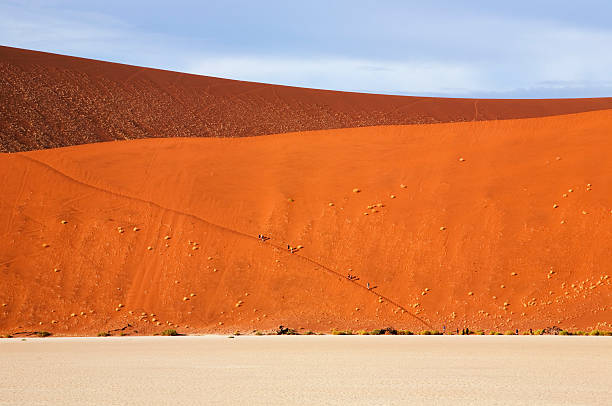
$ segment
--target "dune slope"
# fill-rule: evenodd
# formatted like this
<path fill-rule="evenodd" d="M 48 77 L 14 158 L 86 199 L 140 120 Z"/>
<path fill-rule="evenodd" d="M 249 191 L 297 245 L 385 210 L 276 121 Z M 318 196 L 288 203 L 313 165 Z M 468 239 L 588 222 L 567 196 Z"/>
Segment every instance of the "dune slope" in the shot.
<path fill-rule="evenodd" d="M 390 326 L 417 330 L 467 327 L 498 330 L 537 328 L 556 325 L 566 328 L 607 328 L 612 316 L 609 248 L 612 241 L 612 162 L 609 158 L 611 110 L 536 119 L 342 129 L 234 139 L 152 139 L 94 144 L 57 149 L 0 155 L 0 172 L 12 175 L 0 178 L 0 304 L 0 332 L 44 330 L 59 334 L 93 334 L 111 329 L 152 333 L 170 327 L 186 332 L 226 332 L 271 329 L 283 324 L 300 330 L 369 329 Z M 257 239 L 258 233 L 270 237 L 265 243 Z M 286 245 L 300 248 L 291 255 Z"/>
<path fill-rule="evenodd" d="M 564 114 L 612 108 L 612 98 L 543 100 L 487 100 L 431 98 L 364 94 L 307 89 L 230 80 L 158 70 L 5 47 L 0 48 L 0 152 L 14 152 L 115 140 L 170 137 L 242 137 L 299 131 L 370 126 L 520 118 Z"/>

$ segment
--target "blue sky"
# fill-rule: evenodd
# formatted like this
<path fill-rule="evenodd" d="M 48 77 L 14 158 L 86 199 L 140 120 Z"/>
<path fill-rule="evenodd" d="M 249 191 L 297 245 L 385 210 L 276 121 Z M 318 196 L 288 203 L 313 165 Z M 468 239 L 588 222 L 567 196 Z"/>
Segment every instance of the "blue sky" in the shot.
<path fill-rule="evenodd" d="M 532 98 L 612 96 L 612 1 L 515 0 L 511 1 L 332 1 L 253 1 L 231 0 L 218 1 L 60 0 L 0 0 L 0 44 L 4 45 L 213 76 L 307 87 L 379 93 L 459 97 L 528 97 Z"/>

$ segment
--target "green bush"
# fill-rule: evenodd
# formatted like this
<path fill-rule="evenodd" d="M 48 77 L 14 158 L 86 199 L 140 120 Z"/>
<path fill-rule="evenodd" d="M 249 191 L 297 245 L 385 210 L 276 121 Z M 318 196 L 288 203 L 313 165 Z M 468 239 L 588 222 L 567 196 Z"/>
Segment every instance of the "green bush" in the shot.
<path fill-rule="evenodd" d="M 353 332 L 350 330 L 335 330 L 335 328 L 332 332 L 332 335 L 353 335 Z"/>
<path fill-rule="evenodd" d="M 162 336 L 176 336 L 180 335 L 175 331 L 177 330 L 172 329 L 168 329 L 163 331 L 160 333 Z"/>
<path fill-rule="evenodd" d="M 99 332 L 97 336 L 100 337 L 107 337 L 112 335 L 108 332 Z"/>
<path fill-rule="evenodd" d="M 39 337 L 47 337 L 53 335 L 49 332 L 45 331 L 39 331 L 34 333 Z"/>

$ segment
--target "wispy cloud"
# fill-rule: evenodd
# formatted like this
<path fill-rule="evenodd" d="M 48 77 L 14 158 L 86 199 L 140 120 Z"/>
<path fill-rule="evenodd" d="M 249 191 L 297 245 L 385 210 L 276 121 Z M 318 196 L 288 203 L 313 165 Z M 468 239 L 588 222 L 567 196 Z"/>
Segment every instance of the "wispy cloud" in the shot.
<path fill-rule="evenodd" d="M 354 91 L 392 92 L 398 89 L 408 92 L 422 93 L 436 90 L 456 88 L 485 90 L 480 82 L 478 73 L 473 66 L 457 64 L 448 64 L 437 62 L 407 62 L 328 58 L 299 59 L 278 57 L 238 56 L 212 56 L 199 59 L 196 63 L 187 66 L 187 71 L 205 75 L 252 81 L 308 87 Z"/>

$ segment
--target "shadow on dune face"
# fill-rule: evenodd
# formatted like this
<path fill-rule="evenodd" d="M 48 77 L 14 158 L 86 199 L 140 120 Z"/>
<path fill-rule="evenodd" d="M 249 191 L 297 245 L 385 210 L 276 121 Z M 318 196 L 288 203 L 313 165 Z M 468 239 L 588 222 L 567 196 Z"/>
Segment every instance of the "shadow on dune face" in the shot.
<path fill-rule="evenodd" d="M 540 100 L 487 100 L 434 98 L 380 95 L 326 91 L 229 80 L 143 68 L 6 47 L 0 47 L 0 97 L 4 102 L 0 115 L 0 152 L 14 152 L 117 140 L 166 137 L 240 137 L 313 130 L 373 126 L 475 121 L 535 117 L 574 113 L 612 108 L 612 98 Z"/>

